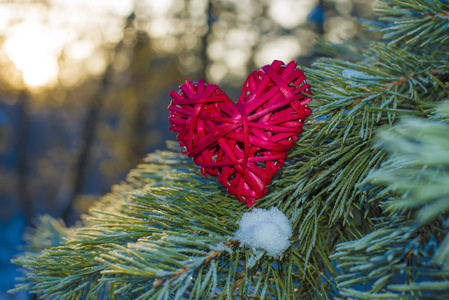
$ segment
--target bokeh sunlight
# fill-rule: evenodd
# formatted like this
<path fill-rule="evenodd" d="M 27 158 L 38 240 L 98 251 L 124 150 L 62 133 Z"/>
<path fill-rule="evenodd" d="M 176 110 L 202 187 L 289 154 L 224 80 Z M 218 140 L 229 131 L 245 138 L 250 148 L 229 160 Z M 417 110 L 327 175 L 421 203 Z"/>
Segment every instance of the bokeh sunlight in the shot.
<path fill-rule="evenodd" d="M 22 72 L 23 78 L 26 84 L 32 87 L 36 86 L 53 85 L 57 82 L 57 78 L 59 70 L 57 58 L 62 46 L 59 39 L 53 35 L 50 29 L 34 22 L 25 21 L 14 28 L 7 36 L 4 46 L 4 50 L 17 69 Z"/>

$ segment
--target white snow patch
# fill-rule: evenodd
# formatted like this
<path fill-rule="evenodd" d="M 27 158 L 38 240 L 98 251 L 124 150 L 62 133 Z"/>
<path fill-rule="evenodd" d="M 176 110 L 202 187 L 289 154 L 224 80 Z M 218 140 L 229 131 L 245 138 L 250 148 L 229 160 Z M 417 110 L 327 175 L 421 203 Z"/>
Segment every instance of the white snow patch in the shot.
<path fill-rule="evenodd" d="M 238 223 L 240 227 L 235 234 L 236 239 L 240 241 L 242 244 L 254 249 L 260 249 L 265 250 L 268 256 L 280 256 L 290 245 L 290 239 L 292 235 L 292 231 L 290 222 L 288 219 L 279 209 L 273 207 L 269 210 L 255 208 L 250 212 L 244 213 L 241 219 Z"/>

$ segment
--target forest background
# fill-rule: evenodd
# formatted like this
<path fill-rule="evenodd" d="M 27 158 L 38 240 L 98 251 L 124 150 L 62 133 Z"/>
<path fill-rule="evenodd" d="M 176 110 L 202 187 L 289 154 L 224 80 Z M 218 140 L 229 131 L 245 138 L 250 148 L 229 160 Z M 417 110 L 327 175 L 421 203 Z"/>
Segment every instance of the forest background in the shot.
<path fill-rule="evenodd" d="M 63 219 L 68 225 L 73 225 L 94 201 L 109 191 L 112 185 L 124 179 L 127 172 L 141 162 L 146 153 L 167 147 L 166 140 L 175 140 L 175 134 L 169 131 L 168 117 L 169 91 L 178 87 L 184 80 L 205 79 L 212 83 L 218 83 L 230 97 L 235 99 L 248 73 L 276 59 L 285 61 L 296 60 L 303 66 L 308 66 L 321 54 L 314 45 L 321 39 L 337 42 L 356 38 L 361 29 L 355 17 L 371 18 L 375 1 L 349 0 L 269 0 L 259 1 L 167 0 L 101 1 L 37 0 L 31 1 L 0 1 L 0 299 L 28 299 L 27 293 L 9 295 L 5 292 L 14 286 L 15 277 L 20 275 L 9 261 L 21 248 L 23 231 L 38 215 L 47 214 Z"/>

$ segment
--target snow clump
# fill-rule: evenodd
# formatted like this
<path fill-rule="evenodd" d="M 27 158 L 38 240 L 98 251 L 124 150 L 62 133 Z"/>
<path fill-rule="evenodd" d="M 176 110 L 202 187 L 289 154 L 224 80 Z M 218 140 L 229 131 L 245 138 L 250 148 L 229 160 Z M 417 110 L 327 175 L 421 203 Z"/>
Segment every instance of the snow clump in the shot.
<path fill-rule="evenodd" d="M 259 249 L 265 250 L 267 255 L 273 257 L 279 257 L 290 245 L 290 239 L 292 235 L 292 230 L 290 222 L 286 216 L 280 210 L 273 206 L 270 210 L 260 209 L 256 208 L 249 212 L 244 213 L 241 219 L 237 223 L 240 227 L 235 234 L 236 239 L 248 247 L 254 250 Z"/>

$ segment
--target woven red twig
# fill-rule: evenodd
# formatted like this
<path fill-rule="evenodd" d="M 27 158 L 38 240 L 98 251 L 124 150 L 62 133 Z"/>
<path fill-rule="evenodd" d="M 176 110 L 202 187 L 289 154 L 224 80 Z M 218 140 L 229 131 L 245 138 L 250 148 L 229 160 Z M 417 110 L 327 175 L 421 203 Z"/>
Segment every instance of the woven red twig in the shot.
<path fill-rule="evenodd" d="M 271 65 L 267 65 L 249 75 L 245 83 L 239 100 L 235 105 L 218 86 L 199 80 L 198 82 L 186 81 L 177 92 L 171 91 L 172 102 L 169 107 L 171 114 L 169 118 L 172 131 L 178 132 L 177 139 L 187 155 L 200 167 L 203 175 L 217 176 L 219 181 L 228 191 L 250 207 L 259 198 L 266 194 L 266 186 L 270 184 L 276 171 L 281 168 L 287 156 L 287 152 L 294 144 L 306 118 L 312 112 L 305 104 L 312 101 L 310 87 L 305 81 L 306 77 L 293 60 L 287 65 L 280 61 L 274 61 Z"/>

